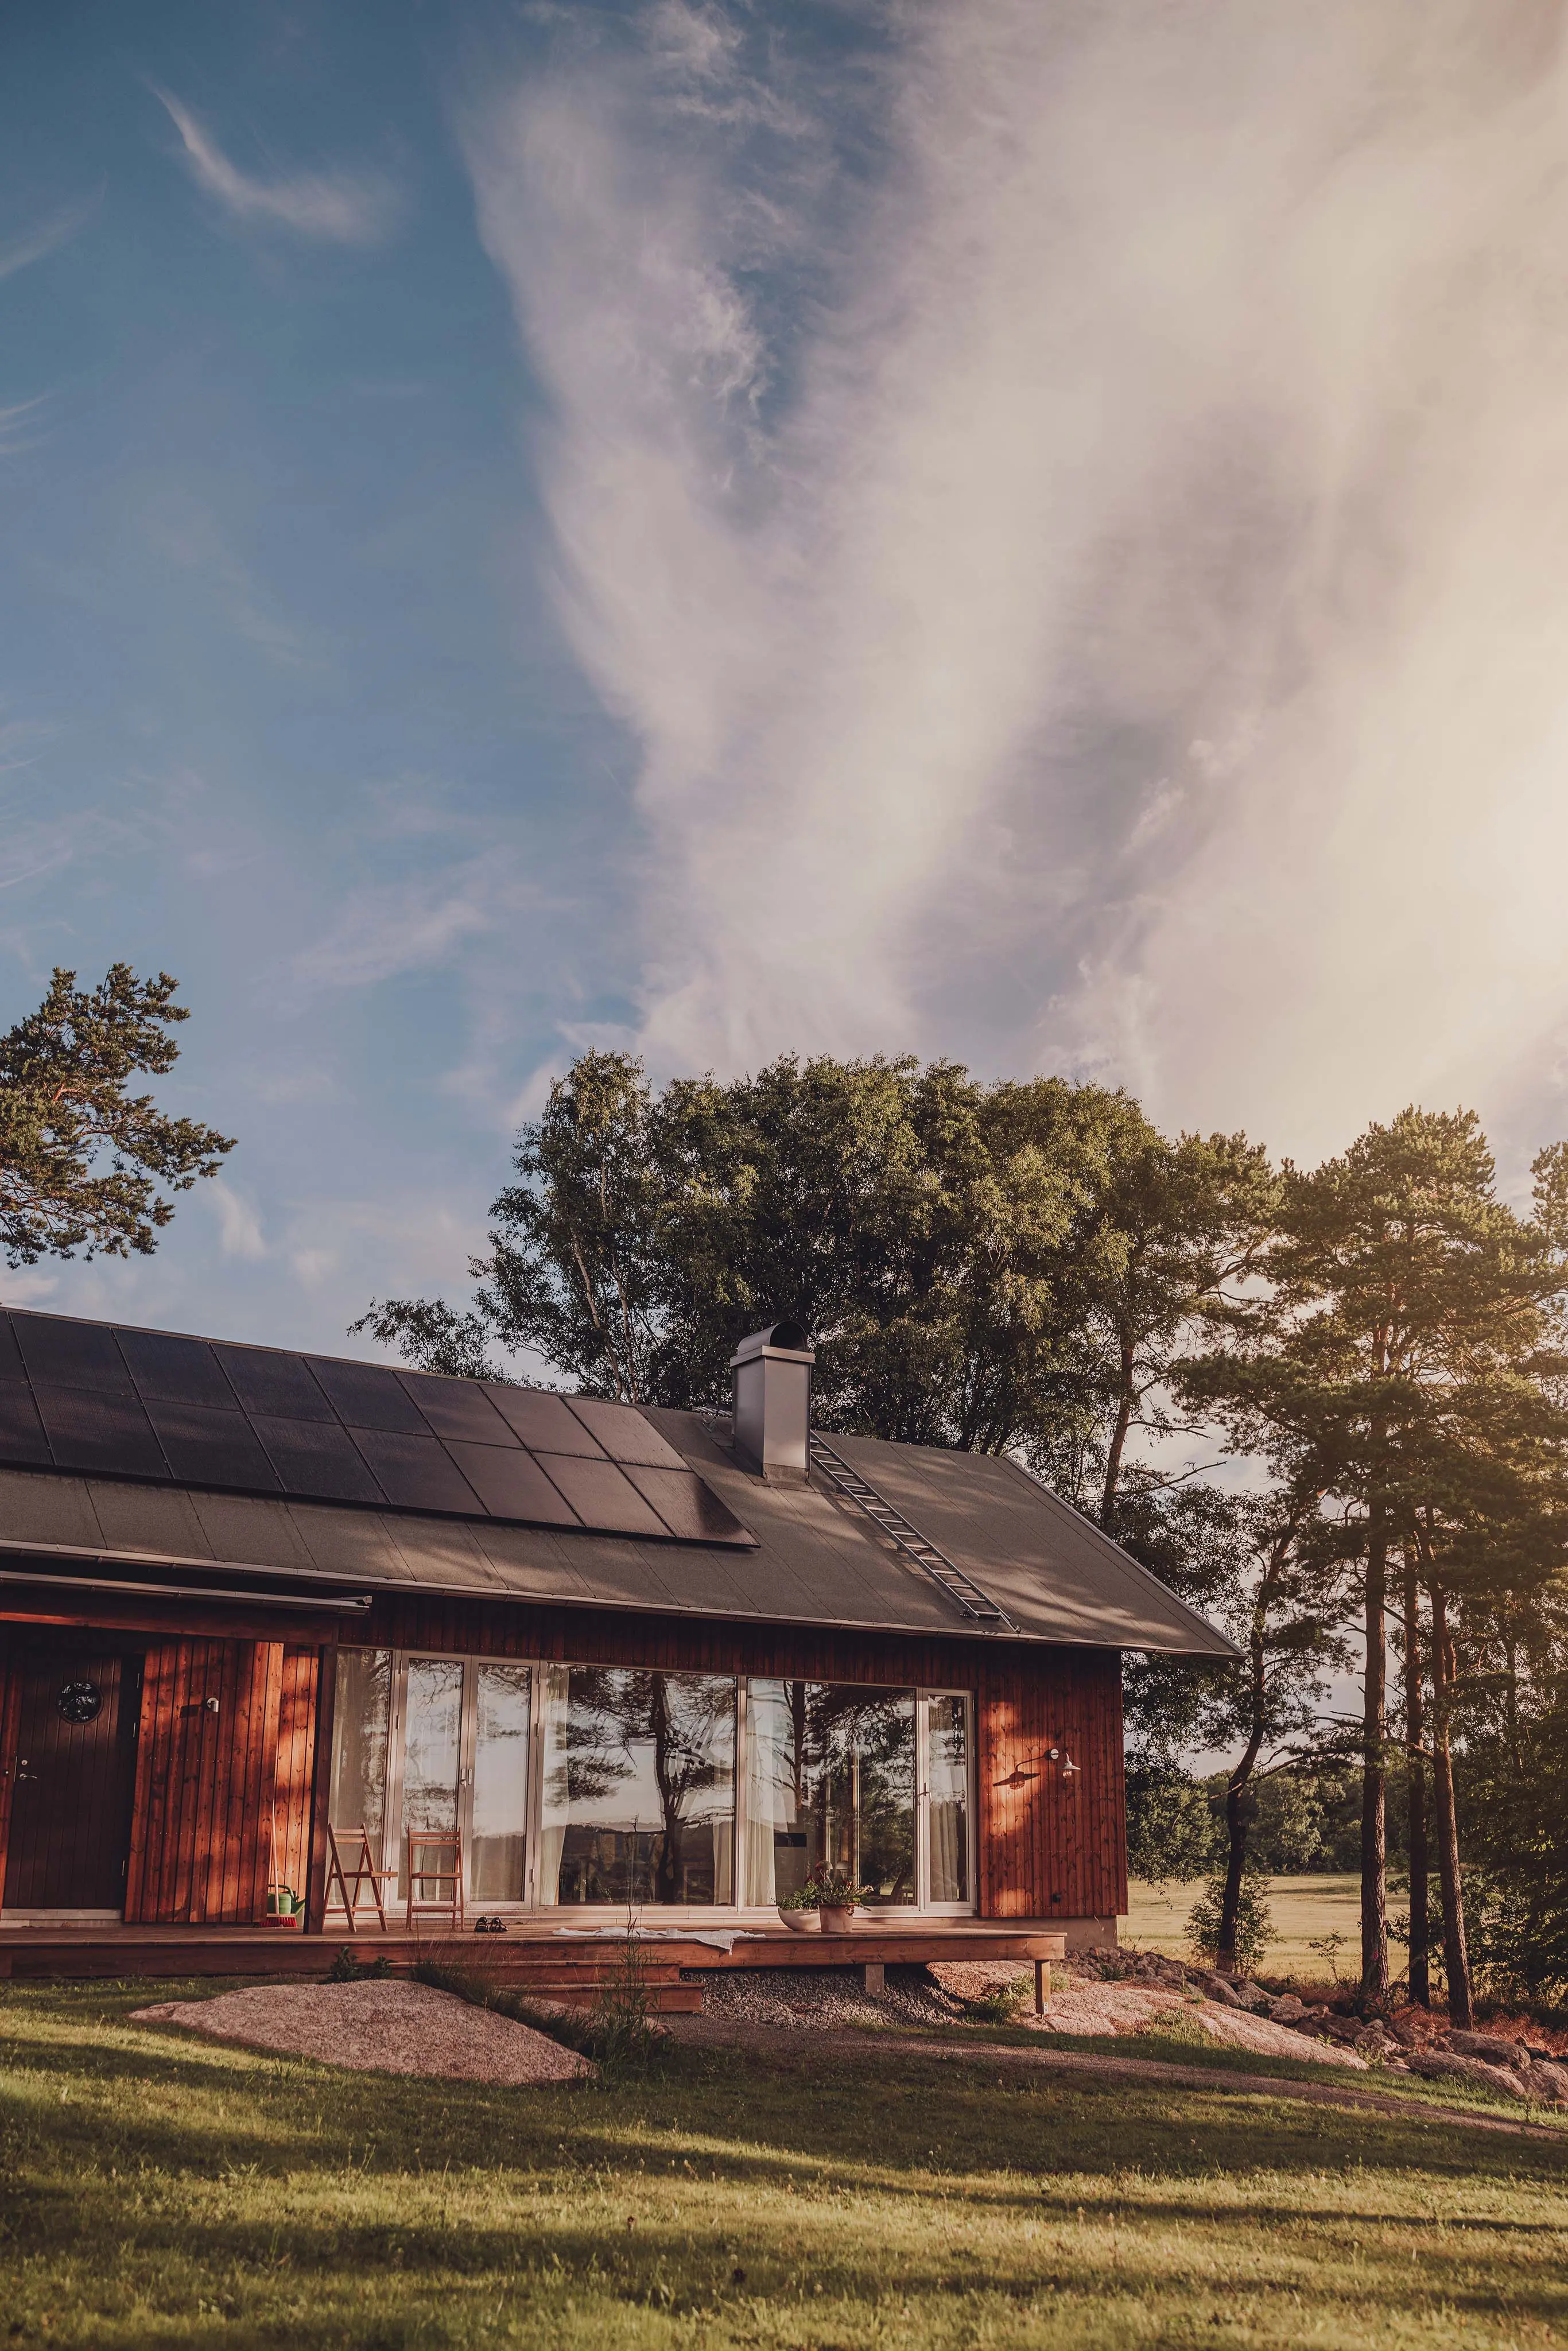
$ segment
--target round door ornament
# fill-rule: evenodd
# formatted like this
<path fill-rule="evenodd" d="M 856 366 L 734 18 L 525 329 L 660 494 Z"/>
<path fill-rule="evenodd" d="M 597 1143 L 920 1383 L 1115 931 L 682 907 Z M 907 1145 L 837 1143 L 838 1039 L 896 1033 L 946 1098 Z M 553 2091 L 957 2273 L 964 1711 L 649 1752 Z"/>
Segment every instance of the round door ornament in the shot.
<path fill-rule="evenodd" d="M 89 1680 L 78 1680 L 66 1683 L 57 1693 L 55 1702 L 57 1712 L 66 1722 L 84 1726 L 97 1719 L 102 1708 L 102 1693 L 97 1685 Z"/>

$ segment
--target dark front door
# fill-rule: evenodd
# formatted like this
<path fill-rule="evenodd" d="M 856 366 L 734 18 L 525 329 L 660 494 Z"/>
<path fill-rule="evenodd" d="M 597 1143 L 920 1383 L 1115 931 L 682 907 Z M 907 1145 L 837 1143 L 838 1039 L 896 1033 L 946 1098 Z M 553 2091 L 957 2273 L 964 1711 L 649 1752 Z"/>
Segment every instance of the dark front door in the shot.
<path fill-rule="evenodd" d="M 10 1912 L 53 1909 L 120 1911 L 123 1907 L 141 1661 L 116 1652 L 74 1648 L 25 1653 L 14 1662 L 22 1681 L 3 1905 Z"/>

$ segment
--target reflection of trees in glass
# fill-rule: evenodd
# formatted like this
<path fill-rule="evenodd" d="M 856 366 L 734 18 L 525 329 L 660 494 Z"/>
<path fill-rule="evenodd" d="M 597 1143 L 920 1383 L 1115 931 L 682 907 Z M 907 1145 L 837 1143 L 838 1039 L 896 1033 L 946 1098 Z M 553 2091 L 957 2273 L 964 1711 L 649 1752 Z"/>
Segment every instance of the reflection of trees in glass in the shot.
<path fill-rule="evenodd" d="M 727 1678 L 607 1668 L 570 1669 L 562 1758 L 550 1773 L 552 1808 L 568 1822 L 562 1855 L 560 1898 L 596 1901 L 631 1898 L 659 1903 L 728 1900 L 727 1850 L 721 1855 L 714 1823 L 727 1821 L 733 1811 L 736 1683 Z"/>
<path fill-rule="evenodd" d="M 772 1711 L 773 1787 L 766 1795 L 766 1809 L 775 1823 L 775 1881 L 779 1895 L 795 1890 L 819 1865 L 841 1869 L 868 1887 L 868 1899 L 893 1904 L 915 1901 L 915 1692 L 781 1680 L 753 1684 L 754 1702 Z"/>
<path fill-rule="evenodd" d="M 382 1829 L 388 1757 L 392 1668 L 391 1651 L 344 1647 L 339 1653 L 330 1815 L 335 1829 L 365 1827 L 375 1849 Z"/>

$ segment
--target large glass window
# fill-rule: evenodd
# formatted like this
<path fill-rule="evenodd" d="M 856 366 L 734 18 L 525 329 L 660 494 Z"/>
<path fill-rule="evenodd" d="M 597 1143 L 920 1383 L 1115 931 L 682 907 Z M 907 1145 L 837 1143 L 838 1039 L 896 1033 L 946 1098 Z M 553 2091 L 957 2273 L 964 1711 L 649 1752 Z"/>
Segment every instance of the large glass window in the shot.
<path fill-rule="evenodd" d="M 369 1832 L 373 1856 L 399 1870 L 407 1834 L 462 1833 L 467 1899 L 474 1905 L 772 1906 L 798 1889 L 819 1865 L 852 1875 L 873 1906 L 963 1909 L 974 1902 L 971 1699 L 966 1694 L 768 1678 L 750 1681 L 737 1720 L 737 1685 L 731 1677 L 584 1666 L 551 1666 L 346 1648 L 340 1652 L 331 1787 L 333 1827 Z M 737 1792 L 745 1844 L 737 1866 Z"/>
<path fill-rule="evenodd" d="M 934 1904 L 965 1905 L 969 1899 L 969 1772 L 967 1699 L 961 1694 L 934 1694 L 926 1700 L 927 1786 L 929 1876 L 928 1899 Z"/>
<path fill-rule="evenodd" d="M 457 1828 L 465 1667 L 459 1660 L 415 1656 L 407 1663 L 402 1784 L 402 1833 L 449 1834 Z"/>
<path fill-rule="evenodd" d="M 749 1683 L 747 1707 L 747 1899 L 754 1904 L 776 1903 L 798 1889 L 819 1865 L 844 1871 L 866 1890 L 863 1899 L 877 1906 L 913 1905 L 916 1900 L 916 1695 L 914 1691 L 766 1678 Z"/>
<path fill-rule="evenodd" d="M 340 1832 L 365 1829 L 370 1834 L 372 1854 L 379 1856 L 384 1826 L 389 1760 L 393 1659 L 392 1652 L 382 1649 L 342 1648 L 338 1655 L 330 1813 L 333 1828 Z"/>
<path fill-rule="evenodd" d="M 474 1902 L 519 1902 L 524 1898 L 531 1670 L 528 1666 L 485 1662 L 473 1668 L 476 1688 L 469 1892 Z"/>
<path fill-rule="evenodd" d="M 643 1903 L 702 1906 L 732 1902 L 737 1684 L 728 1677 L 574 1667 L 545 1668 L 545 1723 L 539 1899 L 568 1904 Z"/>

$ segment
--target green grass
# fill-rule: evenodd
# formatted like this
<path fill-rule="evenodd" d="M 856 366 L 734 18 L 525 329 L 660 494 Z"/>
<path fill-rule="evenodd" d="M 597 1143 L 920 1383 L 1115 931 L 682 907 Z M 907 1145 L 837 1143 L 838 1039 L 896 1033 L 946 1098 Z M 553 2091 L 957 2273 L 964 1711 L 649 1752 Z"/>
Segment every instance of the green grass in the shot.
<path fill-rule="evenodd" d="M 897 2056 L 821 2066 L 674 2051 L 655 2076 L 623 2087 L 506 2091 L 348 2074 L 130 2026 L 129 2010 L 183 1987 L 12 1987 L 0 1995 L 0 2345 L 355 2346 L 361 2351 L 518 2343 L 580 2351 L 693 2346 L 693 2351 L 1011 2351 L 1011 2346 L 1145 2351 L 1187 2346 L 1521 2346 L 1558 2341 L 1568 2327 L 1568 2157 L 1557 2146 L 1236 2092 L 1139 2087 Z"/>
<path fill-rule="evenodd" d="M 1337 1931 L 1344 1939 L 1338 1970 L 1343 1976 L 1354 1972 L 1359 1961 L 1359 1879 L 1353 1876 L 1317 1876 L 1266 1879 L 1275 1932 L 1262 1964 L 1265 1972 L 1328 1980 L 1331 1970 L 1322 1955 L 1309 1949 L 1312 1943 Z M 1159 1949 L 1178 1959 L 1187 1957 L 1186 1921 L 1200 1889 L 1198 1885 L 1158 1886 L 1134 1880 L 1129 1886 L 1129 1911 L 1121 1927 L 1120 1939 L 1126 1948 Z"/>

